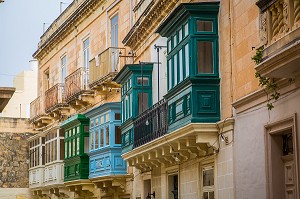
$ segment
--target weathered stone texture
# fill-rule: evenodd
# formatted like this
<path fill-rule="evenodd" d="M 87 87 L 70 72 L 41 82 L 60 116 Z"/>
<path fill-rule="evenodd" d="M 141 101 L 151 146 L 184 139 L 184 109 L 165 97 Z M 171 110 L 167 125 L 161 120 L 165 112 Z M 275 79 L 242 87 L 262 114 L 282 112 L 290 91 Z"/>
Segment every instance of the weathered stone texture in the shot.
<path fill-rule="evenodd" d="M 32 130 L 26 119 L 6 118 L 0 118 L 0 188 L 28 188 L 28 144 L 27 140 L 32 134 Z"/>

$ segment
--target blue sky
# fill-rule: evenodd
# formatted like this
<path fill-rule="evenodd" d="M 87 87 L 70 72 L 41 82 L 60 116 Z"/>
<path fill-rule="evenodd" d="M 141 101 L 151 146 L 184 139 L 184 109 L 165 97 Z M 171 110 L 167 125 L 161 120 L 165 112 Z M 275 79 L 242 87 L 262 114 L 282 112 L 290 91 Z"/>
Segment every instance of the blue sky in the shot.
<path fill-rule="evenodd" d="M 73 0 L 5 0 L 5 2 L 0 4 L 0 87 L 7 86 L 13 86 L 13 77 L 21 71 L 30 69 L 29 62 L 32 58 L 32 54 L 36 51 L 38 42 L 43 32 L 43 23 L 50 23 L 57 18 L 60 12 L 60 2 L 70 3 Z M 62 9 L 66 8 L 69 4 L 62 4 Z M 51 24 L 46 24 L 46 29 L 49 25 Z"/>

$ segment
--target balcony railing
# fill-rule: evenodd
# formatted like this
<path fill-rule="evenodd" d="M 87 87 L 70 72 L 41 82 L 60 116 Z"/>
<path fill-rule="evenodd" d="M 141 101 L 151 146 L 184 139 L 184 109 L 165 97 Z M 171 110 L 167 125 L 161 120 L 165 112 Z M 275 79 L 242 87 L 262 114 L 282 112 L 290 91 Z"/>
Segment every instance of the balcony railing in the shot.
<path fill-rule="evenodd" d="M 57 107 L 61 107 L 65 105 L 64 94 L 64 84 L 62 83 L 58 83 L 45 92 L 45 110 L 47 113 L 51 111 L 53 109 Z"/>
<path fill-rule="evenodd" d="M 86 68 L 80 67 L 82 68 L 79 68 L 68 76 L 66 77 L 65 82 L 65 99 L 67 103 L 76 97 L 81 94 L 85 91 L 90 90 L 88 85 L 89 79 L 89 70 Z"/>
<path fill-rule="evenodd" d="M 35 99 L 35 100 L 30 103 L 30 119 L 33 120 L 42 115 L 45 114 L 44 110 L 41 96 L 40 96 Z"/>
<path fill-rule="evenodd" d="M 134 148 L 138 147 L 147 143 L 166 134 L 168 129 L 168 117 L 167 104 L 167 100 L 163 99 L 141 114 L 138 117 L 134 122 Z"/>
<path fill-rule="evenodd" d="M 298 28 L 300 24 L 300 0 L 291 0 L 287 1 L 283 0 L 261 0 L 256 3 L 261 8 L 260 25 L 260 36 L 263 44 L 270 45 L 284 36 Z"/>
<path fill-rule="evenodd" d="M 119 48 L 112 47 L 108 48 L 93 59 L 90 62 L 90 88 L 95 87 L 95 86 L 104 82 L 113 75 L 119 72 L 121 65 L 122 67 L 125 63 L 125 59 L 121 59 L 121 57 L 119 56 L 125 55 L 125 48 Z"/>

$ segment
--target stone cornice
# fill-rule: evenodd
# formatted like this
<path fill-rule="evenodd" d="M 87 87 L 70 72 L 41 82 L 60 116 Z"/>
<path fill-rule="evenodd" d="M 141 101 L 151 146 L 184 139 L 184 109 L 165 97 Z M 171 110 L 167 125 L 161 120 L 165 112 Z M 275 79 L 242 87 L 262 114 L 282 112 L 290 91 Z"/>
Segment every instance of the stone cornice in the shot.
<path fill-rule="evenodd" d="M 134 50 L 136 50 L 138 47 L 147 37 L 153 33 L 160 23 L 170 12 L 175 6 L 178 1 L 179 0 L 155 0 L 154 5 L 150 4 L 149 6 L 140 17 L 133 26 L 122 42 L 125 46 L 128 46 Z"/>
<path fill-rule="evenodd" d="M 37 51 L 33 55 L 33 57 L 38 59 L 43 57 L 50 51 L 71 32 L 75 29 L 78 24 L 80 23 L 94 11 L 96 7 L 101 4 L 106 2 L 106 0 L 75 0 L 66 10 L 66 11 L 61 14 L 51 25 L 47 30 L 41 37 L 38 47 Z M 69 15 L 64 21 L 63 17 L 69 13 Z M 82 1 L 82 3 L 78 3 L 78 1 Z M 70 14 L 68 10 L 72 10 Z"/>
<path fill-rule="evenodd" d="M 236 113 L 238 114 L 246 111 L 254 107 L 264 103 L 267 102 L 267 96 L 264 90 L 263 89 L 259 89 L 239 99 L 232 103 L 232 106 L 236 109 Z M 288 79 L 282 79 L 278 81 L 279 93 L 280 91 L 281 96 L 296 89 L 297 89 L 297 86 L 295 84 L 291 83 L 290 83 Z M 280 100 L 281 97 L 278 99 Z"/>

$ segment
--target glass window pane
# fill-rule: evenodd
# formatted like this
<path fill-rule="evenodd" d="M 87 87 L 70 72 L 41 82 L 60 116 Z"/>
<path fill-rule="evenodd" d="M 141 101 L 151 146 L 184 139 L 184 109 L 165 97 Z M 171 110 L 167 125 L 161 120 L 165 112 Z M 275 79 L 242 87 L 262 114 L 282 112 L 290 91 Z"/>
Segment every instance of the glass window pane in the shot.
<path fill-rule="evenodd" d="M 109 136 L 109 127 L 106 127 L 106 146 L 110 145 L 109 144 L 110 137 Z"/>
<path fill-rule="evenodd" d="M 115 120 L 120 120 L 120 113 L 116 113 L 115 116 Z"/>
<path fill-rule="evenodd" d="M 189 23 L 185 24 L 184 29 L 184 36 L 185 38 L 188 34 L 188 24 Z"/>
<path fill-rule="evenodd" d="M 68 143 L 70 144 L 68 144 L 69 146 L 68 150 L 69 148 L 69 157 L 73 156 L 72 155 L 72 153 L 71 148 L 72 150 L 71 143 L 71 139 Z"/>
<path fill-rule="evenodd" d="M 108 114 L 110 113 L 106 114 L 106 122 L 109 122 L 110 120 L 110 114 Z"/>
<path fill-rule="evenodd" d="M 93 148 L 97 149 L 99 146 L 99 129 L 94 132 L 95 134 L 95 147 Z"/>
<path fill-rule="evenodd" d="M 180 83 L 183 79 L 183 63 L 182 56 L 183 58 L 182 52 L 183 54 L 182 48 L 179 52 L 179 81 Z"/>
<path fill-rule="evenodd" d="M 188 77 L 189 75 L 189 47 L 187 43 L 184 48 L 185 50 L 185 71 L 186 69 L 185 77 Z"/>
<path fill-rule="evenodd" d="M 148 93 L 138 93 L 138 106 L 139 114 L 140 114 L 147 109 L 148 109 Z"/>
<path fill-rule="evenodd" d="M 172 87 L 172 60 L 170 60 L 172 59 L 168 60 L 168 75 L 169 89 L 173 88 Z"/>
<path fill-rule="evenodd" d="M 178 33 L 179 38 L 179 42 L 181 42 L 182 38 L 182 32 L 183 32 L 181 28 Z"/>
<path fill-rule="evenodd" d="M 137 84 L 140 85 L 149 85 L 149 79 L 150 78 L 146 77 L 141 78 L 143 77 L 138 77 L 137 80 Z"/>
<path fill-rule="evenodd" d="M 197 47 L 198 57 L 197 56 L 198 64 L 198 73 L 213 73 L 213 42 L 207 41 L 198 41 Z"/>
<path fill-rule="evenodd" d="M 211 21 L 197 20 L 197 31 L 210 32 L 214 31 L 213 30 L 213 22 Z"/>
<path fill-rule="evenodd" d="M 120 127 L 116 126 L 115 127 L 115 144 L 121 144 L 121 131 Z"/>
<path fill-rule="evenodd" d="M 177 36 L 175 34 L 173 37 L 173 48 L 175 48 L 177 44 Z"/>
<path fill-rule="evenodd" d="M 77 151 L 77 155 L 79 155 L 80 151 L 80 137 L 77 137 L 77 145 L 76 143 Z"/>
<path fill-rule="evenodd" d="M 94 148 L 94 131 L 91 131 L 90 136 L 90 150 L 93 150 Z"/>
<path fill-rule="evenodd" d="M 168 52 L 170 52 L 172 47 L 171 46 L 171 40 L 169 40 L 168 43 Z"/>
<path fill-rule="evenodd" d="M 75 149 L 76 143 L 76 139 L 75 137 L 72 141 L 73 145 L 72 143 L 73 147 L 72 145 L 72 153 L 75 157 L 76 153 L 76 147 Z"/>
<path fill-rule="evenodd" d="M 53 143 L 53 147 L 52 145 L 53 149 L 53 156 L 52 161 L 58 160 L 57 159 L 57 140 L 54 140 Z"/>
<path fill-rule="evenodd" d="M 174 57 L 174 85 L 177 85 L 178 81 L 177 83 L 177 74 L 178 76 L 177 71 L 177 54 L 175 54 Z"/>
<path fill-rule="evenodd" d="M 101 129 L 100 132 L 100 147 L 103 147 L 104 141 L 104 129 Z"/>
<path fill-rule="evenodd" d="M 203 170 L 203 187 L 208 186 L 213 186 L 214 184 L 214 170 L 212 169 L 206 169 L 208 170 Z"/>

